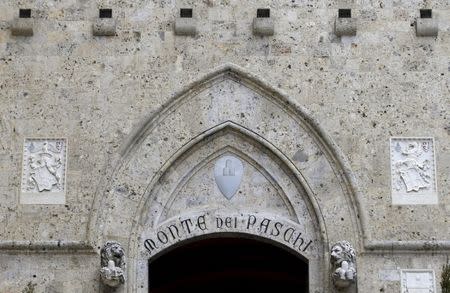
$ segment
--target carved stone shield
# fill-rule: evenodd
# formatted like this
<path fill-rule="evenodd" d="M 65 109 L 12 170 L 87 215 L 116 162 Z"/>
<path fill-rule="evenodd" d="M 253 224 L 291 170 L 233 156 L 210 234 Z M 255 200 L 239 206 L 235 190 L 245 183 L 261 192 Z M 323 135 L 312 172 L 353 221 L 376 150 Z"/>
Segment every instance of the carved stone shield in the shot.
<path fill-rule="evenodd" d="M 235 194 L 238 190 L 243 176 L 243 171 L 244 169 L 241 160 L 234 156 L 230 155 L 225 155 L 227 156 L 223 156 L 216 162 L 214 171 L 216 183 L 219 189 L 226 198 L 230 200 Z"/>

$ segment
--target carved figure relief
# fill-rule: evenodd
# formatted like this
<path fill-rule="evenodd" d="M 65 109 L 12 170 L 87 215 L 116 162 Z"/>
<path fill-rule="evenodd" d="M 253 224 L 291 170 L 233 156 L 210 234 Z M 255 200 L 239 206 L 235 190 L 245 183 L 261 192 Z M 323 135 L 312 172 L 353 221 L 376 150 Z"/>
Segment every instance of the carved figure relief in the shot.
<path fill-rule="evenodd" d="M 352 284 L 356 282 L 356 270 L 355 266 L 356 262 L 356 254 L 354 249 L 350 243 L 346 241 L 340 241 L 332 246 L 331 251 L 331 262 L 333 267 L 332 276 L 333 283 L 335 287 L 339 289 L 348 288 Z"/>
<path fill-rule="evenodd" d="M 117 287 L 125 283 L 124 270 L 125 272 L 125 256 L 124 251 L 120 243 L 113 241 L 107 241 L 101 250 L 101 265 L 100 274 L 102 282 L 106 285 L 112 287 Z"/>
<path fill-rule="evenodd" d="M 55 192 L 60 192 L 64 191 L 64 182 L 66 159 L 66 143 L 65 139 L 26 139 L 24 147 L 23 166 L 22 192 L 32 193 Z"/>
<path fill-rule="evenodd" d="M 408 293 L 412 292 L 417 293 L 432 293 L 436 292 L 435 285 L 435 279 L 433 270 L 401 270 L 401 283 L 402 293 Z"/>
<path fill-rule="evenodd" d="M 238 190 L 242 179 L 244 169 L 241 160 L 234 156 L 231 155 L 227 155 L 222 157 L 216 162 L 214 171 L 215 175 L 215 180 L 218 187 L 221 192 L 227 199 L 231 199 L 235 194 Z"/>
<path fill-rule="evenodd" d="M 395 195 L 403 196 L 401 203 L 420 203 L 411 198 L 412 202 L 408 202 L 408 196 L 425 195 L 436 193 L 435 176 L 434 146 L 432 138 L 391 138 L 391 165 L 392 187 L 393 200 L 395 203 Z"/>

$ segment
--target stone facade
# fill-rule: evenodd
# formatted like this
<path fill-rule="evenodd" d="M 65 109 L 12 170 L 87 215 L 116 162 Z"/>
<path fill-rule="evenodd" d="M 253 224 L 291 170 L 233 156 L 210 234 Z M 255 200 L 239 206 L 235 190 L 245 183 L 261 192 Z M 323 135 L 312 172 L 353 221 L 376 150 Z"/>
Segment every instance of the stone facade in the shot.
<path fill-rule="evenodd" d="M 355 283 L 345 289 L 349 292 L 400 292 L 417 287 L 416 278 L 427 278 L 426 289 L 441 292 L 439 284 L 442 266 L 450 252 L 450 235 L 448 227 L 450 212 L 450 39 L 450 5 L 447 0 L 416 1 L 396 0 L 362 1 L 249 1 L 219 0 L 189 1 L 160 0 L 118 1 L 1 1 L 0 5 L 0 292 L 107 292 L 100 278 L 100 250 L 107 241 L 120 242 L 126 257 L 125 282 L 115 292 L 148 292 L 148 260 L 183 240 L 215 234 L 239 233 L 277 243 L 309 260 L 311 293 L 336 292 L 332 276 L 336 268 L 330 261 L 332 245 L 345 240 L 356 250 Z M 415 25 L 421 8 L 433 8 L 433 23 L 438 22 L 438 36 L 417 36 Z M 339 8 L 351 8 L 357 35 L 337 37 L 334 31 Z M 111 8 L 114 21 L 115 36 L 93 36 L 93 25 L 99 22 L 98 8 Z M 196 35 L 176 35 L 173 28 L 181 8 L 192 7 Z M 269 8 L 274 28 L 274 35 L 254 35 L 253 26 L 257 8 Z M 11 35 L 21 8 L 32 8 L 32 35 Z M 405 140 L 412 139 L 420 146 L 429 141 L 434 159 L 402 149 Z M 41 164 L 30 163 L 30 144 L 37 140 Z M 40 169 L 40 177 L 30 178 L 30 169 Z M 61 155 L 56 143 L 63 142 L 65 155 Z M 407 201 L 409 192 L 422 198 Z M 224 177 L 240 175 L 233 183 Z M 398 203 L 394 200 L 400 191 L 405 191 Z M 53 148 L 43 152 L 43 141 Z M 60 197 L 52 202 L 52 191 Z"/>

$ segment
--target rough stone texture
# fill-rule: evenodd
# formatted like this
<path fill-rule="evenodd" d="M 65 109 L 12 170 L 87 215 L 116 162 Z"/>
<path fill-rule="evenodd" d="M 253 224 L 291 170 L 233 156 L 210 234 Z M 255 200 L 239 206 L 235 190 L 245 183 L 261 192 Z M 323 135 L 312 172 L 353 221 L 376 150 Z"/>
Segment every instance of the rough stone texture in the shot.
<path fill-rule="evenodd" d="M 117 24 L 117 38 L 92 38 L 92 23 L 97 19 L 98 3 L 90 1 L 7 1 L 0 2 L 0 292 L 21 292 L 28 286 L 38 292 L 101 292 L 99 273 L 99 247 L 107 240 L 121 241 L 130 261 L 127 267 L 127 284 L 117 292 L 145 292 L 148 253 L 140 236 L 153 237 L 165 224 L 198 217 L 208 212 L 208 227 L 215 227 L 215 217 L 239 216 L 251 213 L 300 229 L 315 241 L 303 254 L 313 263 L 312 284 L 324 284 L 311 292 L 331 292 L 329 258 L 328 252 L 332 243 L 343 240 L 351 241 L 357 252 L 357 292 L 401 292 L 400 269 L 433 269 L 438 283 L 442 265 L 450 249 L 449 215 L 450 133 L 449 110 L 450 96 L 450 6 L 447 0 L 427 1 L 439 23 L 439 34 L 433 38 L 417 38 L 414 23 L 422 4 L 417 1 L 234 1 L 211 0 L 207 1 L 104 1 L 100 4 L 114 8 Z M 389 137 L 434 137 L 437 166 L 436 175 L 439 205 L 392 206 Z M 23 142 L 26 137 L 67 137 L 69 147 L 65 205 L 19 205 Z M 241 157 L 247 177 L 230 202 L 217 189 L 213 178 L 214 159 L 223 149 Z M 336 9 L 350 6 L 358 19 L 358 35 L 337 38 L 333 30 Z M 183 7 L 193 7 L 198 15 L 196 37 L 175 37 L 173 26 L 177 12 Z M 33 38 L 11 37 L 10 26 L 20 5 L 34 9 Z M 253 13 L 259 7 L 269 7 L 278 29 L 274 37 L 262 38 L 252 34 Z M 298 252 L 298 248 L 283 244 L 284 239 L 259 234 Z M 148 217 L 147 207 L 157 212 L 158 217 Z M 195 233 L 205 235 L 197 223 Z M 224 64 L 235 64 L 222 72 Z M 294 110 L 300 104 L 302 112 Z"/>

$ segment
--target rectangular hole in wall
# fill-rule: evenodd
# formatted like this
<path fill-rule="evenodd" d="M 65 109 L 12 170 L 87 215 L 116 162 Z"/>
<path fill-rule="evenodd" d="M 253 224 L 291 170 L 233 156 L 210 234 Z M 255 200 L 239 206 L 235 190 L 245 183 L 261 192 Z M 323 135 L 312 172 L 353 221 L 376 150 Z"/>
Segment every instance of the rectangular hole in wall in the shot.
<path fill-rule="evenodd" d="M 270 9 L 257 9 L 257 18 L 270 18 Z"/>
<path fill-rule="evenodd" d="M 192 18 L 193 16 L 193 9 L 189 8 L 184 8 L 180 9 L 180 17 L 183 18 Z"/>
<path fill-rule="evenodd" d="M 19 18 L 31 18 L 31 9 L 20 9 L 19 12 Z"/>
<path fill-rule="evenodd" d="M 432 18 L 432 10 L 430 9 L 421 9 L 420 12 L 420 18 Z"/>
<path fill-rule="evenodd" d="M 99 18 L 112 18 L 112 9 L 99 9 Z"/>
<path fill-rule="evenodd" d="M 338 17 L 341 18 L 351 18 L 351 9 L 339 9 L 338 12 Z"/>

